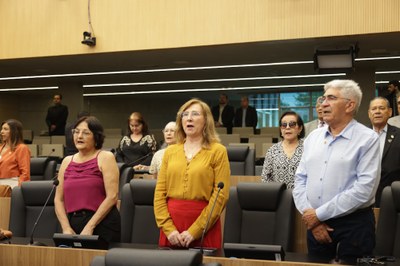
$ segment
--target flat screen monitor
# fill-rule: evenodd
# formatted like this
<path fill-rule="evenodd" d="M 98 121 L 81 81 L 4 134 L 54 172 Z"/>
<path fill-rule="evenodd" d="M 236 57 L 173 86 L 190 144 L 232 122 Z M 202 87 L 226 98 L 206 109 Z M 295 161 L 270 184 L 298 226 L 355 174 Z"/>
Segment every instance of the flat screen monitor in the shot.
<path fill-rule="evenodd" d="M 255 244 L 233 243 L 224 243 L 224 251 L 225 257 L 245 258 L 252 259 L 271 260 L 280 261 L 284 261 L 285 254 L 282 246 L 278 245 L 271 245 Z"/>
<path fill-rule="evenodd" d="M 108 243 L 102 239 L 97 235 L 76 235 L 56 233 L 53 236 L 53 240 L 55 244 L 56 247 L 73 248 L 96 249 L 108 249 Z"/>

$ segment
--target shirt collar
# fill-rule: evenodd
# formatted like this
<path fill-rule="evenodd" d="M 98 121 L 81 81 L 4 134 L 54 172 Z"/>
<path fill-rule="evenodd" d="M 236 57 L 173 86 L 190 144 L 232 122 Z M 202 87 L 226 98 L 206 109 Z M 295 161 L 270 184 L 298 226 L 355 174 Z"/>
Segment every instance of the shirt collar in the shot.
<path fill-rule="evenodd" d="M 353 134 L 355 124 L 356 126 L 357 121 L 354 119 L 352 119 L 346 126 L 335 138 L 342 137 L 346 139 L 351 139 L 351 138 Z M 332 136 L 331 132 L 329 131 L 329 127 L 326 127 L 326 131 L 325 136 L 330 135 Z"/>

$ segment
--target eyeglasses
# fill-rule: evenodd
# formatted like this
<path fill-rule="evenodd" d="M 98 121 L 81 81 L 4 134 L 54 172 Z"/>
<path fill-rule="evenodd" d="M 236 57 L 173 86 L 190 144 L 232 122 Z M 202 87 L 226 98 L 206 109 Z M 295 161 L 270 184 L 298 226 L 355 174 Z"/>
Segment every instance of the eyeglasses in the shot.
<path fill-rule="evenodd" d="M 285 122 L 281 123 L 280 127 L 283 129 L 287 128 L 288 125 L 290 127 L 288 128 L 293 128 L 297 126 L 297 122 L 293 121 L 292 121 L 288 123 Z"/>
<path fill-rule="evenodd" d="M 351 101 L 351 99 L 340 97 L 339 97 L 332 95 L 328 95 L 324 96 L 320 96 L 318 99 L 318 103 L 322 104 L 325 100 L 328 102 L 335 101 L 339 99 L 343 99 L 346 100 Z"/>
<path fill-rule="evenodd" d="M 90 131 L 86 130 L 82 130 L 82 131 L 78 129 L 72 129 L 72 134 L 75 135 L 80 135 L 81 132 L 84 138 L 85 136 L 85 138 L 91 135 L 93 133 Z"/>
<path fill-rule="evenodd" d="M 196 111 L 192 111 L 190 112 L 186 111 L 182 113 L 181 116 L 182 119 L 186 119 L 190 116 L 188 115 L 191 115 L 191 117 L 198 117 L 202 115 L 200 112 Z"/>
<path fill-rule="evenodd" d="M 165 129 L 161 131 L 164 133 L 175 133 L 175 130 L 173 129 Z"/>

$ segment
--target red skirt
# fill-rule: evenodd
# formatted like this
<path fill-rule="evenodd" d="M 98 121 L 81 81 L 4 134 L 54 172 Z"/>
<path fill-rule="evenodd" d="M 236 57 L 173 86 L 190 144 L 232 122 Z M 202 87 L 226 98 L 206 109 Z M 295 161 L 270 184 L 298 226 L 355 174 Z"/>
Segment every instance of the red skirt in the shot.
<path fill-rule="evenodd" d="M 189 229 L 190 226 L 194 223 L 201 213 L 204 208 L 208 205 L 208 202 L 204 201 L 187 200 L 169 199 L 167 203 L 169 213 L 175 226 L 180 233 Z M 221 248 L 222 239 L 221 228 L 221 223 L 219 217 L 216 222 L 205 234 L 203 243 L 203 247 L 212 248 Z M 176 247 L 171 245 L 161 228 L 160 233 L 159 246 L 164 247 Z M 190 245 L 190 247 L 200 247 L 201 236 L 200 238 L 193 241 Z"/>

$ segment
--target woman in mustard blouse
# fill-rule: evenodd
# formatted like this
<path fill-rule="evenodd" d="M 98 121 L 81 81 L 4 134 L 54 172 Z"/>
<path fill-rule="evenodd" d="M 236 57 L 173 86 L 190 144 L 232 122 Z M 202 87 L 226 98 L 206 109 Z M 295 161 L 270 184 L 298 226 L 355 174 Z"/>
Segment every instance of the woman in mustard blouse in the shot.
<path fill-rule="evenodd" d="M 197 99 L 192 99 L 187 102 L 179 109 L 176 120 L 177 128 L 176 134 L 177 144 L 169 146 L 165 152 L 161 168 L 158 177 L 154 201 L 154 210 L 157 224 L 160 229 L 160 236 L 159 245 L 166 247 L 192 247 L 200 245 L 200 239 L 204 230 L 213 204 L 216 198 L 218 190 L 218 183 L 223 182 L 226 187 L 219 194 L 205 234 L 203 247 L 220 248 L 222 240 L 220 217 L 229 197 L 230 168 L 226 148 L 219 143 L 219 139 L 215 131 L 214 122 L 210 109 L 207 104 Z"/>

